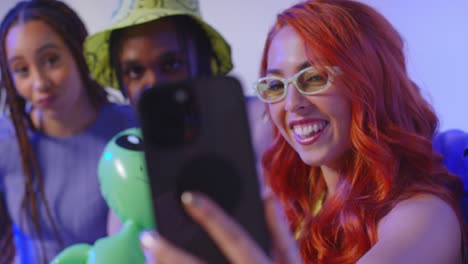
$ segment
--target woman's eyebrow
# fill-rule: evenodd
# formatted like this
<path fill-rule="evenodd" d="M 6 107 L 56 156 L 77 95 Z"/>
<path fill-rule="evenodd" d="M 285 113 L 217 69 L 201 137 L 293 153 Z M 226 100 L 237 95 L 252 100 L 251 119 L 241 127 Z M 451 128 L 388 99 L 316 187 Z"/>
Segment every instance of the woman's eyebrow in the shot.
<path fill-rule="evenodd" d="M 282 71 L 278 69 L 267 69 L 265 73 L 265 75 L 271 74 L 274 75 L 281 75 L 282 73 Z M 299 71 L 303 69 L 311 66 L 311 64 L 307 61 L 304 62 L 300 64 L 296 67 L 296 71 Z"/>

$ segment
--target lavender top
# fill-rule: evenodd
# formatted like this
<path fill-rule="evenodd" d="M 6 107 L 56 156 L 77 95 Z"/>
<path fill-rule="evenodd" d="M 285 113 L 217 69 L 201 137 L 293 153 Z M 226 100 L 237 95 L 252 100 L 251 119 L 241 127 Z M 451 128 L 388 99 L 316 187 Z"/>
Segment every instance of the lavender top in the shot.
<path fill-rule="evenodd" d="M 44 181 L 45 198 L 48 202 L 51 213 L 62 238 L 65 247 L 78 243 L 93 243 L 97 239 L 106 235 L 106 229 L 108 208 L 100 192 L 97 174 L 97 165 L 103 149 L 108 141 L 117 133 L 127 128 L 136 126 L 137 122 L 131 107 L 126 105 L 108 104 L 102 108 L 97 119 L 93 125 L 81 133 L 68 138 L 57 138 L 48 136 L 40 132 L 30 133 L 32 142 Z M 30 214 L 21 207 L 25 183 L 22 169 L 19 149 L 11 121 L 6 118 L 0 118 L 0 189 L 0 193 L 6 201 L 9 213 L 14 223 L 15 239 L 17 250 L 16 263 L 40 263 L 41 258 L 39 254 L 41 246 L 34 230 Z M 55 238 L 52 227 L 47 217 L 45 207 L 41 204 L 39 211 L 40 220 L 43 232 L 43 243 L 48 262 L 64 249 Z"/>

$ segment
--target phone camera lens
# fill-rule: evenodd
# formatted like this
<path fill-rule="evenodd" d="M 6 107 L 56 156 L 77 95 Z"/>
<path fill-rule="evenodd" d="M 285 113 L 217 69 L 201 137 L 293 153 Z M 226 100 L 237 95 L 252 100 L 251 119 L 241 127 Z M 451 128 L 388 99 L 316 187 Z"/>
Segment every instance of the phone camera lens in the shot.
<path fill-rule="evenodd" d="M 188 95 L 186 91 L 179 89 L 181 90 L 177 90 L 174 94 L 174 97 L 175 101 L 181 104 L 186 103 L 188 99 Z"/>

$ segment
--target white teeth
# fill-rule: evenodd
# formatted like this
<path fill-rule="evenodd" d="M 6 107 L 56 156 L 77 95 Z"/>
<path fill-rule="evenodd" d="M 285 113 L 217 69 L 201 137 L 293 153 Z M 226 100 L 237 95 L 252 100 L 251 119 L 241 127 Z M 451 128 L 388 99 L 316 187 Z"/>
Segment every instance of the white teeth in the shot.
<path fill-rule="evenodd" d="M 300 136 L 307 136 L 311 134 L 311 133 L 315 133 L 314 134 L 320 131 L 326 126 L 326 122 L 324 120 L 324 122 L 309 124 L 296 125 L 293 127 L 294 133 Z"/>
<path fill-rule="evenodd" d="M 313 127 L 313 131 L 316 132 L 319 130 L 319 125 L 318 124 L 314 124 Z"/>

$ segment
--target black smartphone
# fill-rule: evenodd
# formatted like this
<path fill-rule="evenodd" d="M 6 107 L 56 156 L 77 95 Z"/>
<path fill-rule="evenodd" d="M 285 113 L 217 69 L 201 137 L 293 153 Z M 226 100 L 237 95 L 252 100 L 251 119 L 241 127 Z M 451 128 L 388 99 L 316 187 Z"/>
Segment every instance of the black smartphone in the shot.
<path fill-rule="evenodd" d="M 219 77 L 195 79 L 162 85 L 148 89 L 141 95 L 138 105 L 138 110 L 144 142 L 145 156 L 149 181 L 151 186 L 157 230 L 164 237 L 177 246 L 188 251 L 209 263 L 229 263 L 205 231 L 185 213 L 180 200 L 181 194 L 185 191 L 197 191 L 205 194 L 218 204 L 243 227 L 268 255 L 270 247 L 270 241 L 265 222 L 264 209 L 260 193 L 259 183 L 242 87 L 236 78 L 226 77 Z"/>

